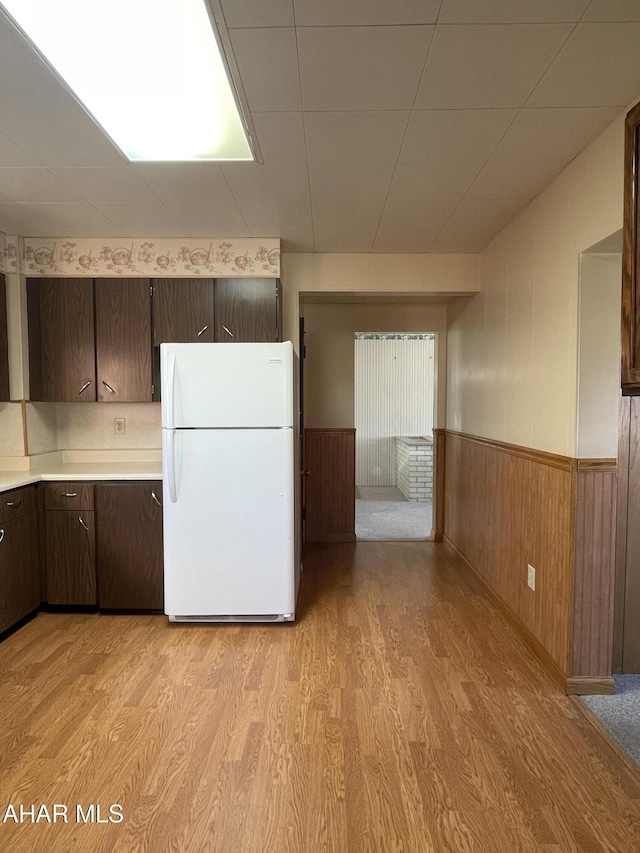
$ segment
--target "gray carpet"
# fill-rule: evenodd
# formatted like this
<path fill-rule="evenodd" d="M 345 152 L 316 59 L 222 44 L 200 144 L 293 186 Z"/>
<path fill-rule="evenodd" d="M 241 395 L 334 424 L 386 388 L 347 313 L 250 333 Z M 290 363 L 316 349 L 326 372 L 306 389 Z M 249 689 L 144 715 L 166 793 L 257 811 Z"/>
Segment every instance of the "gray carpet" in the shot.
<path fill-rule="evenodd" d="M 362 486 L 357 488 L 356 513 L 356 535 L 359 540 L 379 540 L 430 539 L 432 524 L 432 502 L 421 502 L 407 501 L 399 490 L 393 486 Z"/>
<path fill-rule="evenodd" d="M 629 675 L 625 676 L 614 676 L 616 694 L 609 696 L 582 696 L 582 700 L 634 761 L 640 766 L 640 675 Z"/>

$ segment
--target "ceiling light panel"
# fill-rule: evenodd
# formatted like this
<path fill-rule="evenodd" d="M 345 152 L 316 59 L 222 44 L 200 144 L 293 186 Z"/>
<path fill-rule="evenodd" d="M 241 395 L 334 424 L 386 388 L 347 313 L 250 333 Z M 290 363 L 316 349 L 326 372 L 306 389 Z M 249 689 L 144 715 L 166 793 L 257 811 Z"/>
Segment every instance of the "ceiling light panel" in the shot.
<path fill-rule="evenodd" d="M 3 6 L 28 39 L 106 133 L 130 160 L 165 161 L 205 160 L 254 160 L 253 155 L 219 46 L 206 0 L 111 0 L 108 6 L 79 0 L 58 3 L 51 0 L 4 0 Z"/>

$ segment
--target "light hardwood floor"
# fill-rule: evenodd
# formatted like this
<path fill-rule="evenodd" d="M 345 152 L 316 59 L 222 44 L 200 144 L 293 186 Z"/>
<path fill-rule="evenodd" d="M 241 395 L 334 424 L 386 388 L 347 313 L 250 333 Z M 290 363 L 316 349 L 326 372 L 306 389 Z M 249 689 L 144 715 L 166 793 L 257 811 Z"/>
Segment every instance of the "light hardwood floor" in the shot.
<path fill-rule="evenodd" d="M 285 626 L 169 626 L 163 617 L 42 614 L 0 645 L 0 815 L 10 805 L 67 804 L 69 823 L 0 823 L 0 850 L 9 853 L 124 851 L 242 853 L 424 853 L 438 851 L 494 853 L 640 850 L 640 782 L 542 670 L 499 613 L 441 545 L 424 542 L 319 545 L 307 551 L 299 622 Z M 101 804 L 103 820 L 110 804 L 123 804 L 124 821 L 118 824 L 76 824 L 75 805 Z"/>

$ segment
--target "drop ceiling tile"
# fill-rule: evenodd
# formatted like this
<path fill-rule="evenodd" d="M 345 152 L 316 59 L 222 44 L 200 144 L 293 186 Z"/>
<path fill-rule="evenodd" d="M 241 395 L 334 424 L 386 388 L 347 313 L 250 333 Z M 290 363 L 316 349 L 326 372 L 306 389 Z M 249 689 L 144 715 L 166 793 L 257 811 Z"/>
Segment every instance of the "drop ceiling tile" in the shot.
<path fill-rule="evenodd" d="M 386 0 L 326 0 L 294 0 L 296 25 L 300 27 L 319 26 L 386 25 L 419 24 L 435 23 L 437 19 L 441 0 L 404 0 L 393 2 Z"/>
<path fill-rule="evenodd" d="M 309 164 L 393 164 L 397 161 L 410 113 L 406 111 L 382 111 L 332 112 L 305 112 L 304 117 Z"/>
<path fill-rule="evenodd" d="M 77 194 L 45 168 L 37 167 L 25 167 L 21 168 L 0 168 L 0 191 L 7 199 L 17 202 L 62 202 L 79 200 Z"/>
<path fill-rule="evenodd" d="M 528 107 L 590 106 L 625 106 L 640 92 L 640 23 L 600 23 L 596 24 L 579 24 L 535 89 L 527 103 Z"/>
<path fill-rule="evenodd" d="M 130 165 L 125 165 L 118 168 L 95 168 L 89 167 L 67 168 L 52 168 L 51 172 L 79 196 L 89 202 L 119 203 L 129 202 L 131 203 L 149 201 L 153 203 L 157 200 L 154 194 Z"/>
<path fill-rule="evenodd" d="M 254 0 L 221 0 L 222 7 L 227 28 L 290 27 L 294 25 L 293 0 Z"/>
<path fill-rule="evenodd" d="M 40 164 L 18 145 L 8 138 L 5 134 L 0 133 L 0 167 L 36 166 Z"/>
<path fill-rule="evenodd" d="M 535 23 L 577 22 L 589 5 L 589 0 L 481 0 L 443 0 L 438 20 L 438 24 L 461 23 Z"/>
<path fill-rule="evenodd" d="M 86 202 L 64 203 L 24 203 L 8 202 L 0 204 L 0 229 L 6 233 L 18 233 L 25 237 L 43 235 L 51 237 L 102 237 L 115 236 L 119 233 L 116 227 L 96 209 Z"/>
<path fill-rule="evenodd" d="M 114 166 L 124 164 L 125 159 L 84 112 L 79 106 L 76 112 L 47 117 L 35 111 L 26 111 L 19 115 L 4 115 L 0 113 L 0 124 L 4 134 L 44 166 Z"/>
<path fill-rule="evenodd" d="M 273 168 L 260 164 L 225 164 L 220 167 L 253 237 L 279 237 L 286 242 L 289 251 L 314 252 L 314 244 L 307 167 Z"/>
<path fill-rule="evenodd" d="M 302 28 L 298 29 L 298 45 L 303 102 L 305 111 L 335 110 L 386 110 L 411 108 L 434 30 L 432 26 L 378 26 L 374 27 L 324 27 Z"/>
<path fill-rule="evenodd" d="M 506 24 L 502 25 L 451 25 L 437 26 L 415 103 L 416 109 L 461 109 L 515 107 L 521 107 L 572 31 L 573 24 Z"/>
<path fill-rule="evenodd" d="M 22 114 L 28 110 L 44 114 L 40 120 L 52 121 L 55 115 L 78 109 L 76 102 L 69 92 L 60 83 L 36 53 L 15 31 L 9 32 L 0 32 L 0 78 L 2 82 L 0 89 L 0 115 Z"/>
<path fill-rule="evenodd" d="M 5 14 L 1 9 L 0 12 L 0 32 L 13 32 L 15 28 L 14 27 Z"/>
<path fill-rule="evenodd" d="M 518 113 L 516 109 L 488 109 L 484 110 L 416 110 L 412 111 L 399 159 L 400 163 L 408 164 L 435 163 L 455 168 L 461 167 L 475 173 L 486 160 Z"/>
<path fill-rule="evenodd" d="M 310 183 L 316 252 L 370 252 L 393 172 L 393 166 L 379 166 L 336 165 L 310 167 Z"/>
<path fill-rule="evenodd" d="M 475 172 L 464 175 L 464 169 L 456 170 L 454 164 L 445 172 L 436 163 L 416 165 L 397 165 L 376 235 L 373 251 L 378 252 L 426 252 L 433 240 L 444 225 L 473 179 Z"/>
<path fill-rule="evenodd" d="M 636 0 L 593 0 L 586 12 L 582 20 L 584 22 L 636 22 L 640 21 L 640 3 Z"/>
<path fill-rule="evenodd" d="M 94 205 L 98 211 L 111 221 L 117 229 L 119 234 L 133 237 L 148 236 L 157 237 L 186 236 L 187 232 L 165 206 L 157 201 L 153 203 L 147 202 L 143 204 L 129 203 L 98 203 Z"/>
<path fill-rule="evenodd" d="M 229 34 L 242 83 L 251 111 L 300 111 L 301 101 L 295 28 L 256 28 L 232 30 Z"/>
<path fill-rule="evenodd" d="M 480 173 L 474 184 L 474 192 L 501 197 L 533 198 L 581 151 L 618 115 L 619 109 L 615 108 L 529 109 L 521 111 Z"/>
<path fill-rule="evenodd" d="M 218 165 L 209 163 L 188 163 L 176 165 L 137 164 L 134 169 L 180 223 L 188 233 L 207 234 L 214 236 L 251 236 Z"/>
<path fill-rule="evenodd" d="M 439 253 L 479 253 L 522 209 L 528 200 L 519 198 L 493 198 L 481 197 L 468 193 L 430 247 L 429 251 Z"/>
<path fill-rule="evenodd" d="M 302 112 L 252 112 L 253 123 L 255 128 L 258 142 L 264 163 L 270 166 L 306 167 L 305 139 Z M 241 164 L 249 166 L 252 164 Z"/>

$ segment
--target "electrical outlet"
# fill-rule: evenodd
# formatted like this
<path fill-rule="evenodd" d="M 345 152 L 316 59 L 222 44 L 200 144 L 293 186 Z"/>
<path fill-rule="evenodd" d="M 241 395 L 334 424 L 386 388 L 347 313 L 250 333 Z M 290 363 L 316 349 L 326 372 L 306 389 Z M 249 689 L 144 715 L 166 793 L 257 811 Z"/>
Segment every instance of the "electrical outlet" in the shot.
<path fill-rule="evenodd" d="M 532 565 L 528 564 L 527 567 L 527 585 L 531 590 L 535 591 L 535 569 Z"/>
<path fill-rule="evenodd" d="M 123 435 L 126 433 L 125 418 L 114 418 L 114 433 L 117 435 Z"/>

